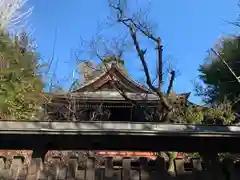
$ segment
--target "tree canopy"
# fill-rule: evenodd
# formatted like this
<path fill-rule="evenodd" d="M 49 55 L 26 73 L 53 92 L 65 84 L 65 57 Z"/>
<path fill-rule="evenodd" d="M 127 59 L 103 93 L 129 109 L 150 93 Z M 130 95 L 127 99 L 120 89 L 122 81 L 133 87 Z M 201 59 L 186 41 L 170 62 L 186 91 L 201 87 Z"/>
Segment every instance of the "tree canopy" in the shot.
<path fill-rule="evenodd" d="M 215 54 L 209 53 L 204 64 L 200 65 L 199 72 L 201 73 L 199 77 L 205 85 L 203 86 L 198 86 L 196 90 L 198 95 L 203 96 L 205 102 L 209 104 L 213 104 L 223 102 L 224 100 L 228 100 L 234 103 L 236 108 L 240 104 L 236 102 L 240 94 L 240 85 L 236 79 L 225 65 L 221 61 Z M 238 76 L 240 76 L 240 37 L 232 37 L 230 38 L 225 38 L 216 45 L 216 50 L 227 63 L 235 73 Z"/>
<path fill-rule="evenodd" d="M 0 110 L 0 119 L 4 119 L 8 118 L 15 119 L 28 119 L 34 116 L 40 102 L 40 95 L 43 89 L 43 84 L 40 77 L 39 72 L 40 67 L 38 63 L 39 56 L 29 45 L 29 41 L 28 37 L 25 32 L 19 35 L 21 36 L 15 36 L 15 38 L 11 38 L 8 33 L 1 31 L 0 34 L 0 53 L 1 57 L 0 62 L 1 66 L 0 71 Z"/>

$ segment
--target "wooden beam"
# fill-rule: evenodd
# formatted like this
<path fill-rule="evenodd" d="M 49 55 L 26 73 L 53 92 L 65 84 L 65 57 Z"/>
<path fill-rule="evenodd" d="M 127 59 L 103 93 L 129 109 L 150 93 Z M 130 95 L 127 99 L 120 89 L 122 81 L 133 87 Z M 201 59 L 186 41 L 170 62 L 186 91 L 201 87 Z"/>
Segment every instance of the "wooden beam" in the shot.
<path fill-rule="evenodd" d="M 53 122 L 21 121 L 0 121 L 0 149 L 38 149 L 39 147 L 43 147 L 48 150 L 52 149 L 59 150 L 66 150 L 79 149 L 84 150 L 88 149 L 97 150 L 119 150 L 156 151 L 169 151 L 192 152 L 203 151 L 211 149 L 217 152 L 240 152 L 240 147 L 236 146 L 236 142 L 240 141 L 240 126 L 212 126 L 190 125 L 179 124 L 179 125 L 155 123 L 113 122 Z"/>

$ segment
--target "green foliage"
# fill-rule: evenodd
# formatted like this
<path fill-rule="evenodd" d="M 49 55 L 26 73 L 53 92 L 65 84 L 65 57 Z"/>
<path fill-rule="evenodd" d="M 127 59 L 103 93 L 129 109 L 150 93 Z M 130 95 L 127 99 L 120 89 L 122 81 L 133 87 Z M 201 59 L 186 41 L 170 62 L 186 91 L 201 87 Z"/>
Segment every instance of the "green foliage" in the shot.
<path fill-rule="evenodd" d="M 193 106 L 190 106 L 185 109 L 184 118 L 187 124 L 201 124 L 204 118 L 204 112 L 201 110 L 199 110 Z"/>
<path fill-rule="evenodd" d="M 204 108 L 192 106 L 189 106 L 182 110 L 180 114 L 180 111 L 176 111 L 179 113 L 175 113 L 171 118 L 177 119 L 181 122 L 179 123 L 194 124 L 222 124 L 224 125 L 229 124 L 233 124 L 235 120 L 236 117 L 234 112 L 232 111 L 232 107 L 230 102 L 224 102 L 217 105 L 213 107 L 205 108 Z"/>
<path fill-rule="evenodd" d="M 189 106 L 185 108 L 181 114 L 177 114 L 180 116 L 178 118 L 182 119 L 183 123 L 190 124 L 204 124 L 209 125 L 218 124 L 229 125 L 234 123 L 236 117 L 234 112 L 232 110 L 231 102 L 225 101 L 224 102 L 217 105 L 213 107 L 205 108 L 193 106 Z M 187 158 L 200 157 L 199 153 L 195 152 L 197 153 L 185 153 L 185 158 Z"/>
<path fill-rule="evenodd" d="M 38 108 L 41 102 L 40 99 L 40 94 L 43 89 L 43 84 L 39 75 L 36 75 L 39 73 L 38 54 L 33 51 L 29 45 L 29 41 L 27 35 L 23 32 L 20 37 L 16 36 L 12 39 L 7 33 L 1 32 L 0 35 L 0 51 L 1 55 L 0 78 L 0 119 L 10 118 L 15 119 L 28 119 L 32 117 Z"/>
<path fill-rule="evenodd" d="M 225 100 L 225 99 L 229 100 L 233 102 L 239 97 L 240 93 L 240 85 L 233 76 L 223 63 L 213 53 L 209 53 L 204 64 L 200 66 L 199 70 L 201 74 L 200 74 L 199 78 L 204 83 L 204 87 L 200 86 L 196 87 L 197 94 L 204 97 L 205 102 L 212 104 L 221 102 Z M 216 51 L 220 54 L 233 70 L 237 76 L 240 76 L 240 62 L 239 64 L 240 56 L 240 37 L 233 38 L 229 38 L 223 39 L 220 43 L 216 45 Z M 234 104 L 239 106 L 239 103 Z"/>
<path fill-rule="evenodd" d="M 222 103 L 212 108 L 209 108 L 206 112 L 206 117 L 207 121 L 202 122 L 204 123 L 211 124 L 216 124 L 220 122 L 222 124 L 233 124 L 235 120 L 236 117 L 234 112 L 232 111 L 232 107 L 230 102 L 224 102 L 226 103 Z"/>

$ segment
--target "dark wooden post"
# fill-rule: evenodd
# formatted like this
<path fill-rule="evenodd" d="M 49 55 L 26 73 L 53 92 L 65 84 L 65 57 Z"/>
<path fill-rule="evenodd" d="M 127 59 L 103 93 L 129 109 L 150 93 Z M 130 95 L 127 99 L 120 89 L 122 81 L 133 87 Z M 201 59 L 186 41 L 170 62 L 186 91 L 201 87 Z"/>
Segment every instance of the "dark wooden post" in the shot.
<path fill-rule="evenodd" d="M 95 162 L 93 158 L 88 158 L 86 164 L 86 180 L 94 180 L 95 178 Z"/>
<path fill-rule="evenodd" d="M 78 166 L 78 159 L 76 158 L 70 158 L 68 162 L 67 176 L 67 180 L 68 179 L 70 180 L 75 179 Z"/>
<path fill-rule="evenodd" d="M 46 146 L 42 145 L 40 146 L 38 147 L 40 148 L 36 148 L 33 150 L 32 157 L 32 158 L 29 165 L 28 170 L 27 176 L 26 180 L 35 180 L 40 178 L 41 172 L 43 169 L 43 162 L 46 154 L 48 150 L 46 149 L 48 148 L 43 148 Z"/>
<path fill-rule="evenodd" d="M 122 180 L 130 180 L 130 176 L 131 166 L 131 159 L 123 159 L 122 167 L 123 165 L 122 170 Z"/>
<path fill-rule="evenodd" d="M 76 98 L 75 97 L 71 97 L 71 101 L 70 101 L 72 109 L 72 114 L 71 112 L 72 116 L 72 120 L 75 121 L 77 120 L 76 115 Z"/>
<path fill-rule="evenodd" d="M 43 170 L 43 163 L 42 158 L 32 158 L 30 162 L 30 164 L 28 168 L 28 172 L 26 180 L 34 180 L 39 179 L 41 171 Z"/>
<path fill-rule="evenodd" d="M 177 176 L 179 176 L 185 174 L 184 163 L 184 159 L 175 159 L 174 162 L 175 172 Z"/>
<path fill-rule="evenodd" d="M 202 170 L 203 170 L 202 167 L 201 159 L 199 158 L 193 158 L 192 157 L 191 162 L 193 166 L 193 171 L 192 171 L 194 179 L 197 180 L 204 180 L 204 174 Z"/>
<path fill-rule="evenodd" d="M 140 178 L 141 180 L 145 180 L 149 179 L 149 175 L 148 162 L 146 158 L 140 158 Z"/>
<path fill-rule="evenodd" d="M 10 169 L 10 174 L 12 179 L 20 179 L 19 176 L 23 167 L 23 159 L 19 157 L 14 157 L 12 161 L 12 163 Z"/>
<path fill-rule="evenodd" d="M 156 180 L 157 179 L 160 177 L 163 179 L 168 179 L 168 174 L 166 170 L 166 166 L 165 159 L 162 157 L 158 156 L 156 160 L 156 168 L 157 176 Z"/>
<path fill-rule="evenodd" d="M 112 157 L 108 157 L 106 158 L 105 159 L 105 177 L 110 178 L 113 176 L 113 158 Z"/>

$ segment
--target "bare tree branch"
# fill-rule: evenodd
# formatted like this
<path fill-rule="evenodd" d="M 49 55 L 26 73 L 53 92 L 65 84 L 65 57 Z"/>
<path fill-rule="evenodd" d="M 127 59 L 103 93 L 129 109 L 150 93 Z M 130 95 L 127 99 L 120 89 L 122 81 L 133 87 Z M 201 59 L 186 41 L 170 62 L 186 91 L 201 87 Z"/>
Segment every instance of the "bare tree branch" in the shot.
<path fill-rule="evenodd" d="M 142 105 L 145 107 L 141 107 L 138 103 L 138 102 L 128 97 L 125 91 L 119 86 L 118 87 L 118 83 L 111 83 L 110 85 L 115 89 L 116 89 L 121 96 L 127 101 L 129 102 L 134 106 L 138 108 L 139 108 L 143 109 L 146 114 L 150 117 L 152 115 L 150 111 L 149 112 L 149 108 L 145 105 L 147 104 Z M 106 71 L 112 80 L 114 80 L 114 76 L 110 73 L 109 68 L 104 62 L 104 59 L 102 58 L 98 55 L 97 55 L 100 60 L 101 60 L 104 65 L 106 69 Z"/>
<path fill-rule="evenodd" d="M 112 81 L 110 84 L 111 87 L 117 90 L 117 91 L 125 100 L 129 102 L 134 106 L 138 108 L 139 108 L 143 109 L 146 114 L 150 116 L 151 116 L 151 112 L 150 112 L 148 107 L 146 105 L 142 105 L 145 107 L 141 107 L 139 103 L 138 105 L 138 102 L 128 97 L 128 96 L 122 87 L 119 86 L 118 83 L 115 83 L 115 78 L 111 72 L 110 71 L 110 67 L 105 63 L 104 58 L 105 56 L 109 56 L 109 55 L 109 51 L 106 52 L 106 49 L 109 49 L 107 44 L 104 44 L 104 42 L 101 42 L 101 45 L 105 46 L 104 54 L 102 55 L 97 51 L 99 50 L 96 46 L 99 44 L 95 42 L 97 41 L 91 41 L 91 52 L 95 51 L 94 52 L 95 56 L 99 59 L 104 66 L 105 72 L 108 73 L 108 74 Z M 121 47 L 125 45 L 124 41 L 122 45 L 120 42 L 120 45 L 118 46 L 123 48 L 119 48 L 119 52 L 120 50 L 123 54 L 123 51 L 127 49 L 125 48 Z M 120 58 L 118 52 L 116 56 L 114 52 L 113 54 L 110 54 L 111 56 L 115 56 L 116 58 Z M 99 70 L 99 69 L 93 67 L 87 66 L 95 71 L 99 71 Z M 101 71 L 103 71 L 103 69 L 100 70 Z M 83 60 L 82 62 L 84 62 Z M 98 38 L 99 40 L 99 37 Z M 111 47 L 111 44 L 110 45 Z"/>
<path fill-rule="evenodd" d="M 23 11 L 23 7 L 25 6 L 28 1 L 29 0 L 0 0 L 0 10 L 1 14 L 0 19 L 0 28 L 4 29 L 4 30 L 8 29 L 9 30 L 19 30 L 20 26 L 23 26 L 24 22 L 32 13 L 33 7 L 29 8 L 25 11 Z"/>
<path fill-rule="evenodd" d="M 176 74 L 174 70 L 172 70 L 170 74 L 171 74 L 170 81 L 167 91 L 167 95 L 169 95 L 172 89 L 174 80 L 175 78 L 175 74 Z"/>
<path fill-rule="evenodd" d="M 153 38 L 153 40 L 157 43 L 157 49 L 156 47 L 158 54 L 158 85 L 159 91 L 162 91 L 163 77 L 163 67 L 162 52 L 163 49 L 160 38 L 158 38 L 156 42 Z"/>
<path fill-rule="evenodd" d="M 120 6 L 109 4 L 109 6 L 117 11 L 117 21 L 121 23 L 126 26 L 129 30 L 137 52 L 143 67 L 146 78 L 146 82 L 147 84 L 150 88 L 152 90 L 158 95 L 164 106 L 168 111 L 171 111 L 172 107 L 164 96 L 161 90 L 162 82 L 163 84 L 162 77 L 163 73 L 162 72 L 163 67 L 162 60 L 162 46 L 160 37 L 156 37 L 152 35 L 149 31 L 145 31 L 138 25 L 140 24 L 136 24 L 132 18 L 125 18 L 123 12 L 123 11 Z M 146 52 L 146 50 L 142 50 L 138 41 L 136 31 L 138 30 L 143 34 L 157 43 L 158 58 L 159 68 L 158 67 L 159 85 L 159 89 L 155 88 L 152 83 L 147 64 L 144 56 Z M 169 89 L 171 89 L 173 83 L 170 83 L 170 85 Z"/>
<path fill-rule="evenodd" d="M 173 108 L 168 100 L 168 95 L 171 91 L 175 77 L 175 71 L 173 70 L 170 72 L 171 76 L 169 84 L 166 95 L 162 92 L 163 76 L 162 43 L 160 37 L 156 37 L 152 34 L 151 30 L 148 25 L 148 22 L 141 22 L 141 19 L 134 19 L 138 17 L 125 18 L 124 15 L 125 11 L 124 10 L 119 3 L 115 5 L 110 4 L 110 8 L 112 8 L 117 15 L 117 19 L 115 22 L 123 26 L 127 32 L 126 38 L 130 38 L 131 43 L 136 51 L 145 75 L 146 79 L 146 83 L 151 90 L 159 97 L 159 106 L 156 113 L 161 114 L 161 118 L 158 118 L 159 120 L 164 121 L 168 120 L 170 113 L 173 109 Z M 141 105 L 136 101 L 128 97 L 128 95 L 122 87 L 116 82 L 113 74 L 109 70 L 110 67 L 105 63 L 104 58 L 106 56 L 113 56 L 119 59 L 126 50 L 126 43 L 123 43 L 121 38 L 111 38 L 110 42 L 107 39 L 103 38 L 104 34 L 97 33 L 98 37 L 94 39 L 88 43 L 90 49 L 91 49 L 90 53 L 94 53 L 94 57 L 97 57 L 105 67 L 103 70 L 107 72 L 112 80 L 111 86 L 118 91 L 121 96 L 127 101 L 133 105 L 142 109 L 146 113 L 150 116 L 154 114 L 151 112 L 151 108 L 147 104 Z M 151 77 L 147 62 L 145 55 L 147 53 L 147 49 L 142 48 L 140 43 L 139 36 L 141 35 L 153 41 L 156 46 L 158 65 L 159 66 L 156 79 L 159 81 L 159 85 L 155 87 Z M 92 67 L 87 68 L 92 68 L 98 72 L 98 68 Z M 85 51 L 88 48 L 84 48 Z M 85 61 L 79 60 L 83 62 Z"/>

